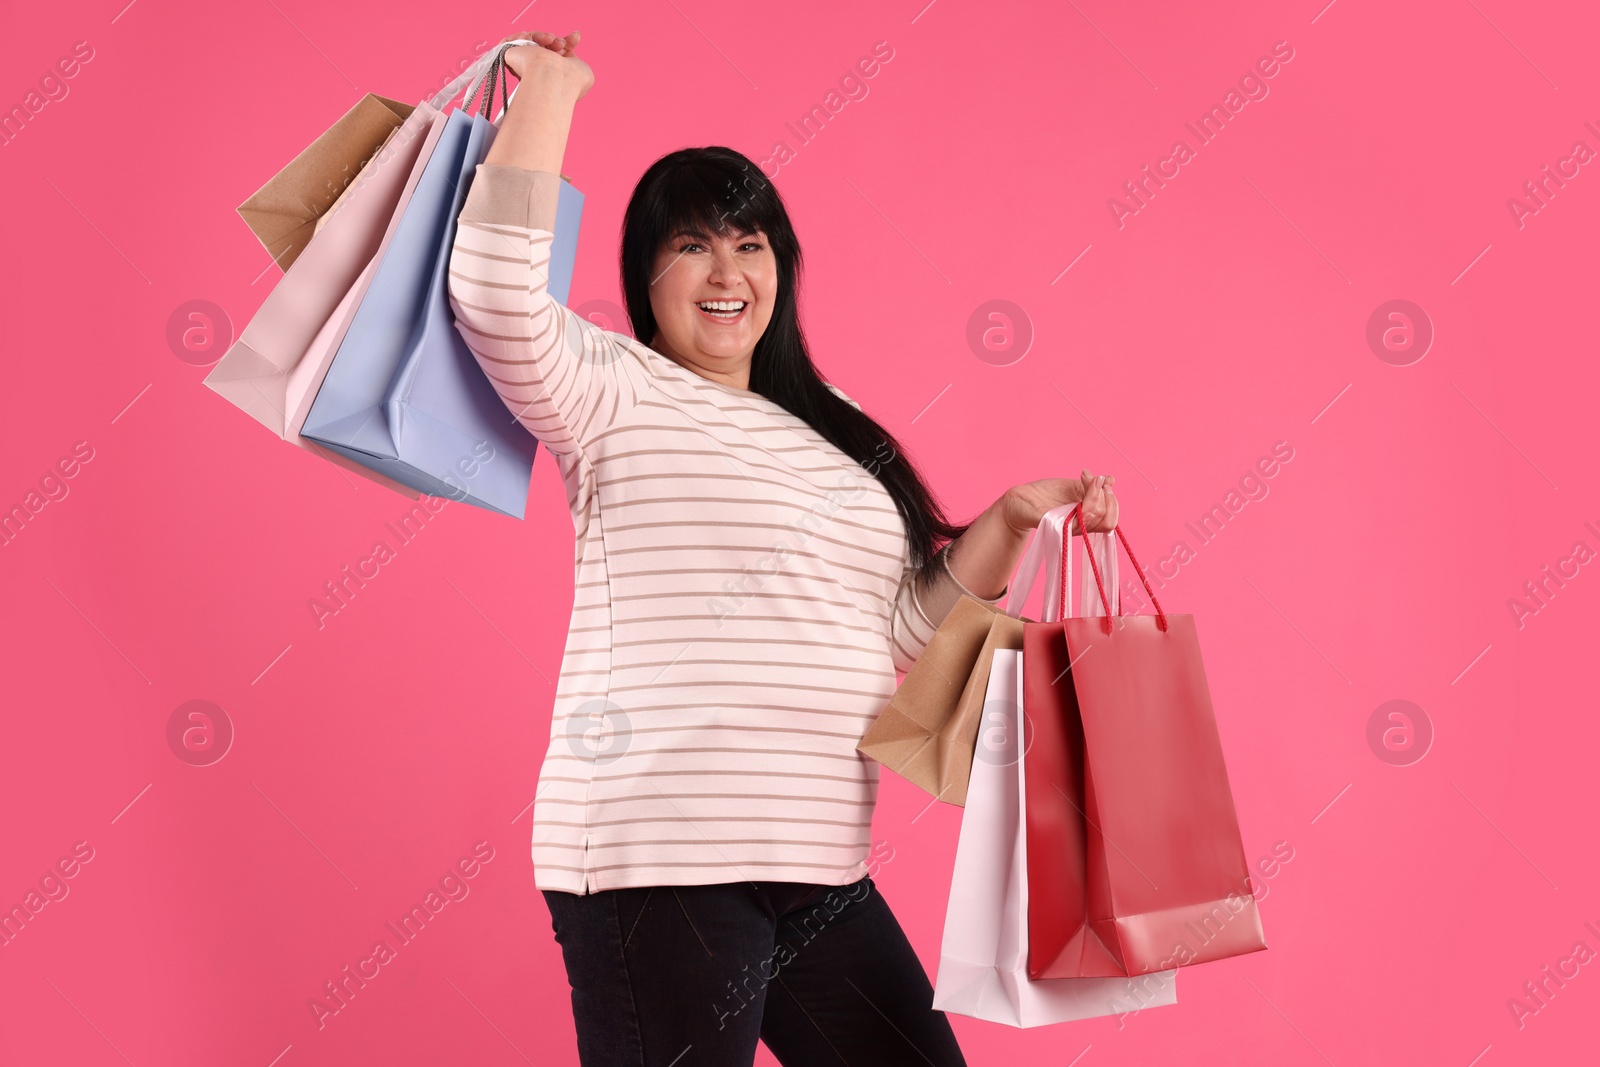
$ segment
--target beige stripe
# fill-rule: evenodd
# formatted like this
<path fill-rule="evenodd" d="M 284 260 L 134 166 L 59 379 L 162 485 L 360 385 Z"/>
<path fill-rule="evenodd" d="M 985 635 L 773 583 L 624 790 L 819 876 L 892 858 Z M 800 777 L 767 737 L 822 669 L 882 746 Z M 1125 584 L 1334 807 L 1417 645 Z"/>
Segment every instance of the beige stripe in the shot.
<path fill-rule="evenodd" d="M 596 651 L 610 653 L 616 648 L 658 644 L 678 644 L 684 639 L 680 636 L 670 636 L 661 638 L 614 642 L 610 647 L 593 649 L 574 649 L 574 651 Z M 854 644 L 845 644 L 823 641 L 803 640 L 787 637 L 782 641 L 785 646 L 808 646 L 836 650 L 859 651 L 861 646 Z M 730 637 L 717 637 L 718 644 L 741 644 L 746 643 L 768 645 L 772 644 L 772 639 L 756 637 Z"/>
<path fill-rule="evenodd" d="M 696 496 L 658 496 L 640 501 L 617 501 L 607 507 L 614 507 L 618 504 L 689 504 L 695 508 L 705 504 L 770 504 L 777 507 L 794 507 L 794 501 L 770 501 L 760 498 L 740 498 L 736 496 L 703 496 L 697 493 Z M 824 523 L 836 522 L 872 533 L 890 534 L 892 532 L 876 526 L 869 526 L 832 515 L 818 515 Z M 673 526 L 670 522 L 612 524 L 610 530 L 650 530 L 659 526 Z M 795 523 L 775 526 L 771 523 L 728 523 L 718 522 L 701 522 L 705 526 L 762 526 L 788 531 Z M 870 507 L 845 504 L 852 512 L 874 512 L 879 515 L 900 515 L 893 507 Z M 681 475 L 686 482 L 702 476 L 697 475 Z M 891 558 L 898 561 L 904 552 Z"/>
<path fill-rule="evenodd" d="M 455 297 L 453 301 L 458 318 L 463 310 L 469 310 L 478 313 L 504 316 L 527 320 L 532 320 L 529 310 L 526 306 L 503 309 L 490 306 L 477 304 Z M 526 292 L 526 286 L 503 286 L 500 288 L 513 288 L 520 292 Z M 473 330 L 483 336 L 498 336 L 485 334 L 478 330 Z M 507 337 L 501 339 L 510 340 L 515 338 Z M 524 340 L 532 340 L 530 336 Z"/>
<path fill-rule="evenodd" d="M 528 291 L 527 283 L 499 282 L 473 277 L 451 268 L 447 272 L 449 276 L 455 278 L 468 286 L 482 289 L 501 290 L 524 292 Z M 463 302 L 464 306 L 473 307 L 468 305 Z"/>
<path fill-rule="evenodd" d="M 640 456 L 675 455 L 686 455 L 722 457 L 725 453 L 719 449 L 706 450 L 700 449 L 650 447 L 629 451 L 610 452 L 597 459 L 597 467 L 601 461 L 608 463 Z M 822 474 L 839 471 L 836 464 L 813 467 L 801 467 L 791 464 L 781 467 L 758 463 L 753 461 L 748 461 L 751 466 L 783 472 L 791 471 L 803 474 Z M 738 441 L 719 439 L 717 443 L 725 448 L 742 447 L 763 454 L 771 455 L 772 450 Z M 680 430 L 670 431 L 701 437 L 705 435 L 695 433 L 692 428 L 685 427 Z M 682 477 L 693 477 L 689 473 Z"/>
<path fill-rule="evenodd" d="M 617 666 L 616 670 L 629 670 L 688 665 L 722 665 L 732 667 L 750 667 L 754 666 L 779 668 L 800 666 L 793 660 L 770 661 L 766 660 L 743 660 L 723 658 L 705 659 L 678 659 L 662 661 L 631 662 Z M 803 667 L 814 670 L 827 670 L 845 673 L 881 677 L 881 671 L 857 666 L 809 661 Z"/>
<path fill-rule="evenodd" d="M 461 242 L 458 249 L 463 253 L 477 259 L 502 262 L 520 269 L 525 269 L 529 264 L 527 258 L 511 255 L 501 255 L 472 248 L 470 242 Z M 466 225 L 473 225 L 469 221 Z"/>
<path fill-rule="evenodd" d="M 695 868 L 711 867 L 739 869 L 746 868 L 759 871 L 783 871 L 793 869 L 808 869 L 839 870 L 837 863 L 806 863 L 789 861 L 781 862 L 744 860 L 734 861 L 724 859 L 716 861 L 693 862 L 653 863 L 643 862 L 593 866 L 586 869 L 591 873 L 618 870 L 652 868 L 658 869 Z M 550 869 L 582 872 L 582 868 L 535 862 L 535 866 Z"/>
<path fill-rule="evenodd" d="M 737 793 L 670 793 L 658 791 L 647 794 L 620 796 L 607 794 L 607 804 L 636 801 L 654 801 L 660 798 L 677 799 L 710 799 L 746 801 L 750 802 L 772 800 L 842 804 L 853 806 L 863 803 L 859 798 L 852 797 L 763 794 L 754 796 Z M 537 802 L 541 806 L 555 803 L 585 805 L 589 803 L 588 799 L 541 796 Z"/>
<path fill-rule="evenodd" d="M 803 435 L 807 435 L 819 444 L 826 440 L 808 424 L 770 399 L 759 395 L 751 398 L 739 397 L 727 398 L 736 401 L 756 402 L 765 406 L 758 412 L 752 412 L 747 403 L 738 403 L 724 407 L 696 393 L 692 398 L 682 398 L 671 403 L 653 402 L 647 405 L 672 414 L 682 414 L 680 404 L 687 402 L 700 406 L 714 407 L 721 414 L 755 414 L 763 419 L 774 416 L 783 421 L 783 425 L 759 424 L 748 426 L 733 422 L 715 422 L 708 420 L 695 420 L 698 425 L 720 426 L 749 431 L 770 431 L 774 429 L 788 430 Z M 726 398 L 726 394 L 715 393 L 708 395 Z"/>
<path fill-rule="evenodd" d="M 757 733 L 774 733 L 786 735 L 816 736 L 849 741 L 853 744 L 861 735 L 859 731 L 844 732 L 808 729 L 784 726 L 760 726 L 740 724 L 699 723 L 648 727 L 633 727 L 630 732 L 635 735 L 652 733 L 711 732 L 727 731 L 738 734 Z"/>
<path fill-rule="evenodd" d="M 825 842 L 802 840 L 754 838 L 738 839 L 705 838 L 701 839 L 655 839 L 644 841 L 631 840 L 612 842 L 572 843 L 552 841 L 538 842 L 541 847 L 568 848 L 597 850 L 605 848 L 628 847 L 638 847 L 642 845 L 766 845 L 801 846 L 811 848 L 845 848 L 854 849 L 870 847 L 870 839 L 838 842 Z"/>
<path fill-rule="evenodd" d="M 742 709 L 750 706 L 716 700 L 691 704 L 665 705 L 654 704 L 626 709 L 630 717 L 647 716 L 668 711 L 695 708 L 704 709 L 709 702 L 722 709 Z M 813 708 L 790 708 L 785 710 L 790 714 L 820 716 L 827 718 L 839 718 L 861 723 L 874 716 L 874 712 Z M 617 686 L 609 690 L 588 694 L 570 694 L 574 696 L 611 696 L 621 690 Z M 570 696 L 564 692 L 558 695 L 558 700 L 566 700 Z M 786 690 L 793 687 L 772 687 Z M 749 683 L 731 683 L 743 686 Z M 856 690 L 851 692 L 860 695 Z"/>
<path fill-rule="evenodd" d="M 492 223 L 481 220 L 458 216 L 458 226 L 481 231 L 495 235 L 528 239 L 530 243 L 551 243 L 554 234 L 546 232 L 543 236 L 534 236 L 537 231 L 525 226 L 519 226 L 506 222 L 498 222 Z"/>
<path fill-rule="evenodd" d="M 705 753 L 725 753 L 748 754 L 753 756 L 766 755 L 784 758 L 813 758 L 843 760 L 853 763 L 861 762 L 862 757 L 853 753 L 848 754 L 824 752 L 815 752 L 786 748 L 769 748 L 750 746 L 688 746 L 650 749 L 631 747 L 626 751 L 627 758 L 631 759 L 636 756 L 674 754 Z M 570 760 L 585 763 L 593 763 L 593 757 L 571 753 L 551 752 L 545 758 L 551 760 Z"/>
<path fill-rule="evenodd" d="M 621 686 L 613 686 L 609 692 L 614 694 L 649 690 L 653 688 L 665 689 L 676 688 L 695 688 L 713 691 L 736 688 L 793 690 L 844 695 L 860 698 L 862 694 L 859 689 L 793 684 L 775 684 L 753 680 L 706 680 Z M 841 711 L 837 714 L 856 714 Z"/>
<path fill-rule="evenodd" d="M 802 444 L 778 447 L 752 442 L 749 446 L 766 453 L 781 452 L 823 452 L 831 456 L 836 451 L 843 454 L 837 447 L 796 418 L 790 416 L 790 422 L 777 424 L 745 426 L 737 423 L 707 419 L 697 419 L 691 424 L 648 424 L 636 423 L 613 428 L 608 434 L 621 435 L 640 430 L 676 433 L 693 433 L 709 428 L 730 429 L 749 436 L 776 432 L 801 438 Z M 683 415 L 682 408 L 651 401 L 640 403 L 642 407 L 652 407 Z M 718 412 L 725 414 L 748 409 L 730 409 L 715 407 Z"/>
<path fill-rule="evenodd" d="M 487 333 L 468 322 L 460 322 L 469 333 L 477 334 L 478 338 L 487 338 L 491 341 L 514 341 L 520 343 L 533 341 L 533 334 L 517 333 Z M 506 363 L 511 366 L 524 366 L 534 362 L 534 360 L 505 360 L 483 351 L 483 357 L 493 363 Z"/>
<path fill-rule="evenodd" d="M 791 602 L 808 602 L 855 610 L 866 616 L 879 618 L 887 622 L 890 617 L 890 612 L 873 612 L 859 605 L 818 596 L 804 595 L 791 592 L 773 592 L 769 593 L 741 591 L 737 594 L 719 593 L 722 598 L 736 597 L 741 602 L 760 600 L 777 600 Z M 611 598 L 612 603 L 648 601 L 666 599 L 671 600 L 694 599 L 704 597 L 705 593 L 685 592 L 668 592 L 664 593 L 616 595 Z"/>
<path fill-rule="evenodd" d="M 777 778 L 800 780 L 834 781 L 860 785 L 864 783 L 859 776 L 846 776 L 779 770 L 758 770 L 741 768 L 733 769 L 640 770 L 616 775 L 593 775 L 592 782 L 631 781 L 669 777 L 714 777 L 730 775 L 744 777 Z"/>
<path fill-rule="evenodd" d="M 782 816 L 694 816 L 694 822 L 797 822 L 801 825 L 836 825 L 847 830 L 865 830 L 872 828 L 872 822 L 846 822 L 841 819 L 792 819 Z M 683 816 L 638 817 L 631 819 L 605 819 L 593 822 L 563 822 L 558 819 L 539 819 L 540 825 L 572 825 L 576 827 L 597 827 L 601 825 L 637 825 L 643 822 L 683 822 Z"/>
<path fill-rule="evenodd" d="M 807 619 L 789 616 L 761 616 L 740 612 L 738 617 L 742 623 L 759 622 L 779 622 L 797 625 L 825 625 L 833 629 L 839 629 L 868 634 L 878 637 L 884 636 L 881 628 L 866 627 L 820 619 Z M 709 621 L 704 615 L 659 615 L 628 619 L 617 619 L 615 625 L 619 628 L 626 625 L 642 624 L 647 625 L 669 621 L 695 621 L 704 623 Z M 602 603 L 594 605 L 585 605 L 585 608 L 604 609 L 607 605 Z M 700 639 L 709 640 L 721 640 L 722 638 L 712 635 Z M 607 629 L 611 627 L 589 627 L 589 631 Z"/>
<path fill-rule="evenodd" d="M 698 544 L 678 545 L 647 545 L 625 548 L 609 548 L 608 555 L 616 555 L 645 552 L 704 551 L 711 550 L 719 553 L 734 551 L 770 553 L 773 549 L 772 544 L 749 544 L 711 545 Z M 628 525 L 626 530 L 656 527 L 682 528 L 687 525 L 693 528 L 717 525 L 697 523 L 647 523 Z M 744 526 L 776 531 L 797 532 L 792 527 L 773 523 L 728 523 L 729 526 Z M 859 547 L 850 542 L 828 537 L 824 534 L 812 532 L 807 539 L 848 548 Z M 813 559 L 826 560 L 823 555 L 798 548 L 790 550 L 790 555 Z M 881 551 L 861 549 L 871 555 L 893 561 L 897 566 L 903 561 Z M 608 530 L 615 531 L 616 527 L 608 525 Z M 883 575 L 874 573 L 875 578 Z"/>
<path fill-rule="evenodd" d="M 730 592 L 721 585 L 689 585 L 683 589 L 672 589 L 657 593 L 638 593 L 629 597 L 614 597 L 610 600 L 636 600 L 641 597 L 701 597 L 744 598 L 745 592 Z M 607 581 L 574 582 L 573 589 L 607 589 L 613 585 L 613 579 L 649 576 L 653 574 L 690 574 L 714 581 L 718 576 L 701 567 L 694 568 L 655 569 L 651 571 L 617 571 Z M 758 576 L 764 584 L 775 577 L 797 577 L 812 582 L 823 582 L 851 593 L 862 593 L 860 588 L 824 574 L 812 574 L 799 569 L 779 568 L 774 571 L 762 571 Z M 855 571 L 863 577 L 890 581 L 890 576 L 858 566 L 835 563 L 834 567 L 846 571 Z M 708 545 L 702 552 L 715 552 L 717 545 Z M 631 549 L 618 549 L 618 555 L 625 555 Z M 727 545 L 731 553 L 740 548 L 736 545 Z"/>

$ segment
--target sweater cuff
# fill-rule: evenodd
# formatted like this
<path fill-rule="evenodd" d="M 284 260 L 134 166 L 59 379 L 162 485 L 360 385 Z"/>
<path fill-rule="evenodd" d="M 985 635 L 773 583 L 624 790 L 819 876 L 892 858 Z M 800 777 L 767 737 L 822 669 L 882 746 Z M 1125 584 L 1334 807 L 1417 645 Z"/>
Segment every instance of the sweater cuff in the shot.
<path fill-rule="evenodd" d="M 561 179 L 559 174 L 507 165 L 478 164 L 459 217 L 465 221 L 512 226 L 537 230 L 552 231 L 556 218 Z"/>

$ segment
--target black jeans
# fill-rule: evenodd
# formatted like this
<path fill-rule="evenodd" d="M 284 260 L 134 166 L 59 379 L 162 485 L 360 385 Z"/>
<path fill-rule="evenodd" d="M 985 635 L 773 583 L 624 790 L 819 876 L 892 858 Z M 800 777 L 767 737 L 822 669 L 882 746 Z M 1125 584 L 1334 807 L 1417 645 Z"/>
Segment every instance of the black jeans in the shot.
<path fill-rule="evenodd" d="M 792 882 L 756 882 L 615 889 L 586 895 L 544 890 L 569 978 L 582 1067 L 750 1067 L 759 1038 L 785 1067 L 911 1065 L 946 1067 L 966 1064 L 945 1014 L 932 1008 L 933 987 L 901 928 L 870 876 L 839 887 Z"/>

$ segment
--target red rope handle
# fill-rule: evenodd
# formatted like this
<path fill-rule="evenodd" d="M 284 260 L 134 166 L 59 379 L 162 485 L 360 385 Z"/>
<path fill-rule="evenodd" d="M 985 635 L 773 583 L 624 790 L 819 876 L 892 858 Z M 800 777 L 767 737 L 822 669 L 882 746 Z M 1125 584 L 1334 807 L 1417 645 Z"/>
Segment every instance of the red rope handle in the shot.
<path fill-rule="evenodd" d="M 1081 500 L 1072 513 L 1077 519 L 1080 533 L 1084 538 L 1086 551 L 1094 575 L 1104 611 L 1102 631 L 1109 634 L 1112 630 L 1111 608 L 1096 554 L 1088 544 Z M 1167 618 L 1142 567 L 1136 558 L 1120 526 L 1114 530 L 1149 595 L 1157 613 L 1157 626 L 1163 633 L 1168 630 Z M 1061 589 L 1060 602 L 1064 609 L 1069 602 L 1066 595 L 1066 575 L 1067 553 L 1070 549 L 1071 533 L 1069 521 L 1064 532 L 1062 547 L 1063 554 L 1060 567 Z"/>

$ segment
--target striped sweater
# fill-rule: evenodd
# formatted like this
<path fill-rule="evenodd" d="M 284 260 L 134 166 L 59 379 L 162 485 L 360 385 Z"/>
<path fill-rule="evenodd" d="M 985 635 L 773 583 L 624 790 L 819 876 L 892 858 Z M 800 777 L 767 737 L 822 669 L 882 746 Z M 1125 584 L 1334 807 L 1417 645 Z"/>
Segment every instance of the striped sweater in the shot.
<path fill-rule="evenodd" d="M 709 380 L 625 335 L 598 329 L 549 297 L 546 287 L 559 178 L 548 172 L 479 164 L 461 213 L 449 265 L 449 292 L 458 330 L 509 409 L 552 455 L 564 482 L 576 534 L 574 602 L 534 809 L 532 851 L 538 888 L 583 893 L 637 886 L 778 880 L 844 885 L 866 874 L 879 767 L 854 747 L 950 609 L 966 590 L 943 565 L 931 583 L 914 579 L 903 521 L 882 483 L 798 418 L 758 393 Z"/>

